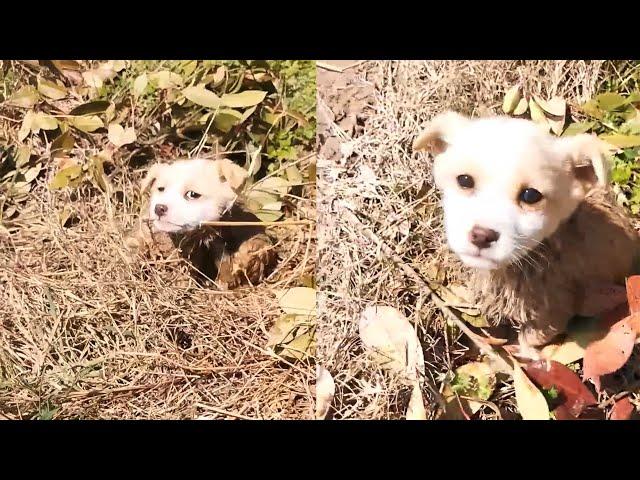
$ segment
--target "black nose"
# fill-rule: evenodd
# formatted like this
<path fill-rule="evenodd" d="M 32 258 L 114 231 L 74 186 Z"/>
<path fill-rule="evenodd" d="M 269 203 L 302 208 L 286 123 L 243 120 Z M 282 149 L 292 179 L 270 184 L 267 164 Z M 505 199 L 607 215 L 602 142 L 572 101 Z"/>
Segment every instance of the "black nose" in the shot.
<path fill-rule="evenodd" d="M 496 242 L 499 238 L 499 233 L 494 230 L 481 227 L 475 225 L 470 232 L 469 235 L 470 242 L 479 248 L 484 249 L 490 247 L 492 243 Z"/>
<path fill-rule="evenodd" d="M 166 205 L 162 204 L 156 204 L 154 210 L 157 216 L 160 217 L 166 214 L 168 210 L 168 208 Z"/>

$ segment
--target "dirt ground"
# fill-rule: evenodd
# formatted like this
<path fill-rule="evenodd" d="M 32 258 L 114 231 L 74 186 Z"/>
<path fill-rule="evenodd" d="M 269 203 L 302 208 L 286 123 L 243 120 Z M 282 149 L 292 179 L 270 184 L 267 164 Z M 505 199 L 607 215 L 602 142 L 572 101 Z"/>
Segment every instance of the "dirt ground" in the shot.
<path fill-rule="evenodd" d="M 422 392 L 429 419 L 437 418 L 440 395 L 457 367 L 480 356 L 478 350 L 459 330 L 450 327 L 416 278 L 448 284 L 464 284 L 463 270 L 444 245 L 438 194 L 432 183 L 430 165 L 426 159 L 412 152 L 411 145 L 425 123 L 436 114 L 450 109 L 475 117 L 500 113 L 504 91 L 519 82 L 525 93 L 545 98 L 560 95 L 572 109 L 594 96 L 604 62 L 562 61 L 507 61 L 485 62 L 459 61 L 376 61 L 359 64 L 342 72 L 329 71 L 319 68 L 318 79 L 319 154 L 318 249 L 319 362 L 333 375 L 336 387 L 333 418 L 352 419 L 399 419 L 405 417 L 411 391 L 404 381 L 373 362 L 365 352 L 358 331 L 358 322 L 363 309 L 374 304 L 396 307 L 415 327 L 425 358 L 426 382 Z M 510 379 L 499 379 L 493 397 L 475 416 L 482 419 L 519 418 Z M 393 250 L 385 253 L 380 245 L 364 233 L 367 229 Z M 389 257 L 390 252 L 417 275 L 412 277 Z"/>

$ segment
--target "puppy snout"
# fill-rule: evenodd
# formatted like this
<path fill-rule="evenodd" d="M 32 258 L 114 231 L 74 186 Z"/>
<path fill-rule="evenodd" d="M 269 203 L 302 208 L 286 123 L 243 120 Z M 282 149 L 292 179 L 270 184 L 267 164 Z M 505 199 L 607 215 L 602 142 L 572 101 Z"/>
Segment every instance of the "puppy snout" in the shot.
<path fill-rule="evenodd" d="M 474 226 L 469 234 L 469 239 L 472 244 L 481 249 L 489 248 L 492 244 L 498 240 L 500 235 L 497 231 L 490 229 L 478 226 Z"/>
<path fill-rule="evenodd" d="M 162 204 L 156 204 L 154 210 L 157 216 L 160 217 L 161 217 L 167 214 L 168 208 L 166 205 Z"/>

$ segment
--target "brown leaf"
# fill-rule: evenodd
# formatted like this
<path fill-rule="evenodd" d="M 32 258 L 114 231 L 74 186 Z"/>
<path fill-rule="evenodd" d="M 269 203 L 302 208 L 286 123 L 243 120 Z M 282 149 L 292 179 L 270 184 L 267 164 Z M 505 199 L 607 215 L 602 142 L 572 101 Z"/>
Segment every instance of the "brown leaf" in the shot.
<path fill-rule="evenodd" d="M 620 320 L 611 327 L 605 337 L 595 341 L 588 346 L 585 352 L 583 367 L 583 380 L 591 379 L 599 392 L 600 389 L 600 376 L 612 373 L 621 368 L 626 362 L 631 354 L 635 341 L 636 335 L 631 325 L 631 317 L 628 316 Z"/>
<path fill-rule="evenodd" d="M 615 402 L 611 410 L 610 416 L 610 420 L 628 420 L 632 415 L 634 411 L 634 407 L 627 396 Z"/>
<path fill-rule="evenodd" d="M 561 397 L 562 404 L 566 407 L 569 413 L 575 417 L 579 416 L 585 407 L 596 404 L 597 400 L 585 385 L 581 381 L 577 374 L 561 363 L 554 361 L 545 361 L 543 360 L 530 363 L 524 368 L 527 374 L 535 384 L 547 390 L 554 388 L 558 391 Z"/>
<path fill-rule="evenodd" d="M 626 290 L 629 307 L 631 314 L 640 313 L 640 275 L 635 275 L 627 278 L 626 283 Z"/>

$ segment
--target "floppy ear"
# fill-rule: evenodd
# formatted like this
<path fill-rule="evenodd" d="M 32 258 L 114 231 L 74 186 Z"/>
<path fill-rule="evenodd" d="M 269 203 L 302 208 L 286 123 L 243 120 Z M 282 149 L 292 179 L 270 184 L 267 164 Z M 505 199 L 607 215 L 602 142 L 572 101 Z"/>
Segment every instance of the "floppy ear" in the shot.
<path fill-rule="evenodd" d="M 244 184 L 248 176 L 248 171 L 227 159 L 216 160 L 218 174 L 221 181 L 226 181 L 234 191 L 239 191 Z"/>
<path fill-rule="evenodd" d="M 433 155 L 438 155 L 444 152 L 449 146 L 448 140 L 451 134 L 456 130 L 461 127 L 470 120 L 466 117 L 454 112 L 446 112 L 435 117 L 428 123 L 425 129 L 414 141 L 413 146 L 414 151 L 424 150 Z"/>
<path fill-rule="evenodd" d="M 594 135 L 584 134 L 559 139 L 561 152 L 565 157 L 565 161 L 575 180 L 575 184 L 573 190 L 573 194 L 583 198 L 590 191 L 594 188 L 608 186 L 610 171 L 610 163 L 607 157 L 607 151 L 611 149 L 606 143 Z"/>
<path fill-rule="evenodd" d="M 146 175 L 142 180 L 140 185 L 141 187 L 141 191 L 144 192 L 151 188 L 157 177 L 160 171 L 163 167 L 163 164 L 154 164 L 148 171 Z"/>

